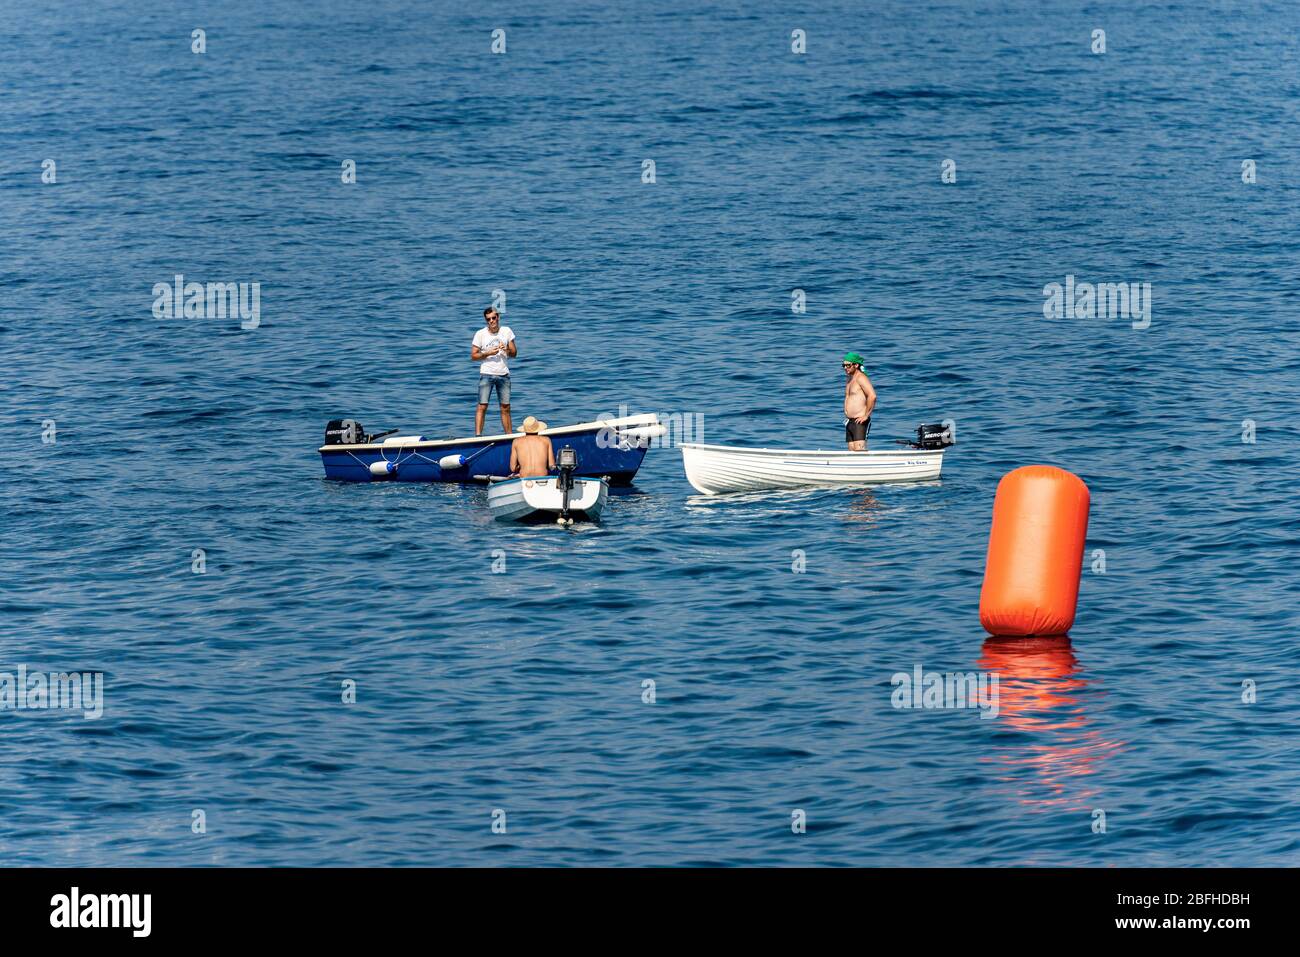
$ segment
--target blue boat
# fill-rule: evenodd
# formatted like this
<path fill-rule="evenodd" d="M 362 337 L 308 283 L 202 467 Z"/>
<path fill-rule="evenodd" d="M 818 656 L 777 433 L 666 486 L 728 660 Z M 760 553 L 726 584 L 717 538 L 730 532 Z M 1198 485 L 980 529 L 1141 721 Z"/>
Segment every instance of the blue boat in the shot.
<path fill-rule="evenodd" d="M 334 420 L 327 426 L 326 443 L 319 450 L 327 479 L 361 482 L 381 481 L 474 483 L 509 477 L 511 444 L 523 432 L 434 441 L 418 435 L 365 434 L 354 420 Z M 551 437 L 557 451 L 566 444 L 576 451 L 579 465 L 574 474 L 581 477 L 606 478 L 611 485 L 630 485 L 653 439 L 667 432 L 654 413 L 649 413 L 543 430 L 540 434 Z"/>

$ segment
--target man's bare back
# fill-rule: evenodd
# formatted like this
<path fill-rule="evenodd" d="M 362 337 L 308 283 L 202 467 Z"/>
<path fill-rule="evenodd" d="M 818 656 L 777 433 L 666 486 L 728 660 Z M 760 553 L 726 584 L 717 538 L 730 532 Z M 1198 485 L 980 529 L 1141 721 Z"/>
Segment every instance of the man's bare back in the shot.
<path fill-rule="evenodd" d="M 523 477 L 546 477 L 555 466 L 555 459 L 552 443 L 550 437 L 534 434 L 528 434 L 513 440 L 510 463 L 511 473 Z"/>

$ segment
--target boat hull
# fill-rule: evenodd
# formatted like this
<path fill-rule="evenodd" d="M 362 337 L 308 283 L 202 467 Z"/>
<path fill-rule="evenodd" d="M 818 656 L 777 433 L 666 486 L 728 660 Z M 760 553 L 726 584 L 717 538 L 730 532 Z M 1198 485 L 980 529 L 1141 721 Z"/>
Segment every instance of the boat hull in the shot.
<path fill-rule="evenodd" d="M 844 450 L 796 451 L 686 444 L 681 446 L 687 479 L 696 490 L 707 495 L 764 490 L 924 481 L 939 479 L 944 451 L 908 449 L 856 452 Z"/>
<path fill-rule="evenodd" d="M 488 504 L 494 518 L 501 521 L 514 521 L 555 522 L 560 515 L 563 504 L 563 492 L 558 486 L 558 478 L 553 476 L 546 478 L 513 479 L 493 483 L 488 489 Z M 598 479 L 576 479 L 569 497 L 569 517 L 578 520 L 598 521 L 608 496 L 608 483 Z"/>
<path fill-rule="evenodd" d="M 350 445 L 323 445 L 319 450 L 327 480 L 370 482 L 374 481 L 482 483 L 510 475 L 510 444 L 523 433 L 431 441 L 415 437 L 381 443 Z M 557 451 L 567 444 L 576 450 L 579 466 L 575 474 L 584 477 L 607 477 L 612 485 L 630 485 L 644 459 L 650 440 L 664 429 L 653 413 L 545 430 Z M 442 461 L 459 455 L 466 463 L 454 468 L 443 467 Z"/>

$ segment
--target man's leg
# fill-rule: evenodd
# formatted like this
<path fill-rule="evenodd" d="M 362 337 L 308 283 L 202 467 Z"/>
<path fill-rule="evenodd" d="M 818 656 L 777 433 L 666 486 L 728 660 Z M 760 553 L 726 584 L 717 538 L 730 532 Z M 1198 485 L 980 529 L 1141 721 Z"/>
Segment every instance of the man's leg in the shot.
<path fill-rule="evenodd" d="M 850 419 L 846 421 L 845 436 L 848 450 L 853 451 L 865 451 L 865 435 L 861 430 L 861 425 Z"/>
<path fill-rule="evenodd" d="M 506 435 L 512 432 L 510 379 L 508 374 L 498 379 L 498 398 L 502 424 Z"/>
<path fill-rule="evenodd" d="M 475 436 L 482 435 L 484 425 L 485 415 L 491 395 L 491 381 L 487 376 L 480 374 L 478 385 L 478 401 L 475 419 Z"/>

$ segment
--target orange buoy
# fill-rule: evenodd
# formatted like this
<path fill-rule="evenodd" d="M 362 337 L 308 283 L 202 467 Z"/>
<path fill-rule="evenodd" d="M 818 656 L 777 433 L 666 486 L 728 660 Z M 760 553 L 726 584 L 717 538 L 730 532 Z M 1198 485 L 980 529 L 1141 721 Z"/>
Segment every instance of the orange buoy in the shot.
<path fill-rule="evenodd" d="M 1000 479 L 995 498 L 984 579 L 980 599 L 980 622 L 993 636 L 1064 635 L 1074 623 L 1090 502 L 1088 487 L 1076 475 L 1059 468 L 1037 465 L 1017 468 Z"/>

